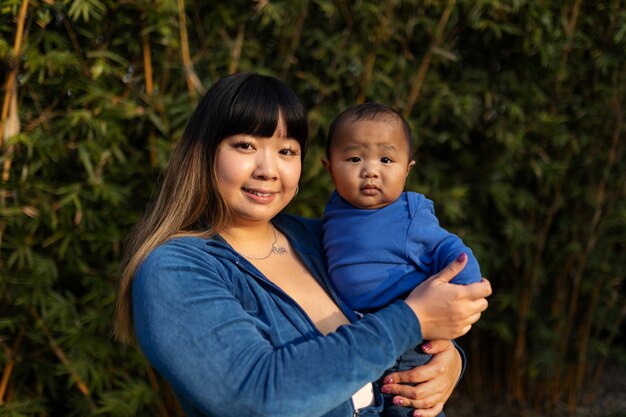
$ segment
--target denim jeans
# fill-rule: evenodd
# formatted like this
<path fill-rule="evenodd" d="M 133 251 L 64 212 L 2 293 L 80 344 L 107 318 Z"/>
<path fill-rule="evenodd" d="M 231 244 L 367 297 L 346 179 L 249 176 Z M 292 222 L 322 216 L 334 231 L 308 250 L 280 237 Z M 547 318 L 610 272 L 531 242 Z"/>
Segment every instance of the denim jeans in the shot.
<path fill-rule="evenodd" d="M 426 364 L 430 359 L 432 355 L 422 353 L 421 345 L 417 345 L 400 356 L 393 367 L 387 370 L 384 374 L 378 381 L 379 386 L 383 385 L 383 381 L 385 376 L 391 373 L 412 369 L 418 366 Z M 384 417 L 412 417 L 414 409 L 411 407 L 395 406 L 392 401 L 395 395 L 389 394 L 383 394 L 384 402 L 384 409 L 381 415 Z M 436 416 L 439 417 L 445 417 L 443 412 Z"/>

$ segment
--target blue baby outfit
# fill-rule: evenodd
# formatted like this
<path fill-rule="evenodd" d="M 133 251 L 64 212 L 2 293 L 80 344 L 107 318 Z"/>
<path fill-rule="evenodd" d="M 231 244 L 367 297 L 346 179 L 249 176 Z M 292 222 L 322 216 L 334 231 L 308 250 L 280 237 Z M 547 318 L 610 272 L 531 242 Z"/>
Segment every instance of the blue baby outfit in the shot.
<path fill-rule="evenodd" d="M 481 281 L 481 275 L 478 263 L 471 250 L 465 246 L 459 237 L 441 228 L 435 215 L 433 203 L 423 195 L 413 192 L 405 192 L 395 201 L 387 206 L 377 209 L 361 209 L 353 206 L 334 191 L 326 206 L 323 219 L 323 244 L 328 263 L 328 270 L 333 285 L 341 299 L 353 309 L 362 312 L 374 311 L 407 296 L 409 292 L 429 277 L 438 272 L 464 252 L 469 256 L 465 268 L 450 282 L 458 284 L 465 284 Z M 432 356 L 424 353 L 417 344 L 402 354 L 385 374 L 410 369 L 428 362 Z M 412 416 L 412 408 L 393 406 L 392 395 L 384 395 L 385 406 L 384 417 L 399 417 Z M 438 417 L 445 416 L 441 412 Z"/>
<path fill-rule="evenodd" d="M 425 279 L 438 272 L 463 252 L 467 253 L 468 261 L 465 267 L 451 282 L 459 284 L 465 284 L 481 281 L 479 265 L 471 250 L 465 246 L 459 237 L 441 228 L 434 212 L 433 203 L 423 195 L 413 192 L 405 192 L 394 203 L 379 209 L 359 209 L 346 202 L 337 192 L 333 192 L 324 212 L 323 223 L 323 244 L 328 263 L 328 270 L 333 284 L 341 299 L 356 311 L 365 311 L 379 308 L 405 296 Z"/>
<path fill-rule="evenodd" d="M 137 271 L 132 287 L 133 315 L 139 346 L 152 365 L 171 385 L 188 417 L 299 416 L 348 417 L 354 413 L 351 395 L 368 382 L 378 379 L 401 353 L 422 340 L 419 322 L 406 303 L 396 302 L 326 336 L 322 335 L 295 301 L 275 285 L 219 236 L 209 239 L 186 237 L 172 239 L 153 250 Z M 288 237 L 294 250 L 311 273 L 329 293 L 351 321 L 357 320 L 355 314 L 340 302 L 330 285 L 322 250 L 320 222 L 279 214 L 272 223 Z M 378 413 L 383 400 L 377 390 L 377 407 L 370 407 L 369 412 Z"/>

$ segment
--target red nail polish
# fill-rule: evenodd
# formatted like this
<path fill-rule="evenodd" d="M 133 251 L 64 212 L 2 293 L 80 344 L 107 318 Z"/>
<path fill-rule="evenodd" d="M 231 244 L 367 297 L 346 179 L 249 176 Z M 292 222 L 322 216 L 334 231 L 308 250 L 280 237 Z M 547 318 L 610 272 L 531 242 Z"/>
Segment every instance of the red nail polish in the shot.
<path fill-rule="evenodd" d="M 432 349 L 432 346 L 430 342 L 426 342 L 428 343 L 423 343 L 422 346 L 422 350 L 424 351 L 428 351 Z"/>
<path fill-rule="evenodd" d="M 391 388 L 388 386 L 384 386 L 381 388 L 381 392 L 386 394 L 390 394 L 391 392 Z"/>
<path fill-rule="evenodd" d="M 401 405 L 403 404 L 403 400 L 401 398 L 397 398 L 397 397 L 393 399 L 393 404 L 396 405 Z"/>
<path fill-rule="evenodd" d="M 393 382 L 393 378 L 392 378 L 388 376 L 384 378 L 383 383 L 386 384 L 392 384 Z"/>
<path fill-rule="evenodd" d="M 461 253 L 456 259 L 457 262 L 461 263 L 467 258 L 467 254 L 465 253 Z"/>

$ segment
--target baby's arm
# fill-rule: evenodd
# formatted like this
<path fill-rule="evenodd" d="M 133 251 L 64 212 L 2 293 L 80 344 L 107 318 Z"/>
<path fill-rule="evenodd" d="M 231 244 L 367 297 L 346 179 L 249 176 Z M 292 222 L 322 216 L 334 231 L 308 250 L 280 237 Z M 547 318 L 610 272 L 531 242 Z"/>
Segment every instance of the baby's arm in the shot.
<path fill-rule="evenodd" d="M 412 193 L 411 210 L 412 219 L 407 238 L 407 256 L 422 270 L 429 275 L 439 272 L 447 265 L 463 253 L 467 254 L 468 260 L 466 267 L 450 282 L 457 284 L 467 284 L 480 281 L 482 277 L 479 264 L 471 249 L 465 245 L 458 236 L 447 231 L 441 227 L 435 214 L 433 202 L 420 194 Z"/>
<path fill-rule="evenodd" d="M 467 265 L 451 282 L 457 284 L 467 284 L 481 281 L 482 277 L 479 264 L 472 251 L 469 247 L 465 246 L 461 239 L 457 236 L 442 229 L 442 233 L 447 234 L 434 249 L 434 262 L 435 272 L 440 270 L 459 256 L 465 253 L 468 259 Z"/>

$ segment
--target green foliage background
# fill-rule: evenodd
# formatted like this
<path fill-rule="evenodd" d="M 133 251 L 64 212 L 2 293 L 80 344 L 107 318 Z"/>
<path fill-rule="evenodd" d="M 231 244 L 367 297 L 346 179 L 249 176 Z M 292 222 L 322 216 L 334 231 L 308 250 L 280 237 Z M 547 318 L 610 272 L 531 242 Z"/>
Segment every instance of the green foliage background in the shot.
<path fill-rule="evenodd" d="M 201 94 L 218 78 L 238 70 L 278 75 L 303 96 L 310 113 L 312 141 L 297 200 L 288 209 L 307 216 L 318 216 L 332 187 L 320 164 L 325 130 L 341 109 L 367 99 L 391 104 L 406 114 L 418 140 L 417 164 L 407 186 L 434 199 L 443 226 L 461 235 L 476 253 L 495 290 L 488 312 L 463 341 L 470 363 L 461 388 L 472 402 L 510 405 L 512 414 L 529 407 L 549 411 L 562 404 L 572 410 L 590 400 L 605 367 L 626 361 L 623 319 L 626 312 L 623 286 L 626 267 L 626 173 L 624 111 L 626 83 L 626 5 L 624 1 L 426 0 L 262 0 L 254 1 L 143 0 L 0 0 L 0 78 L 2 85 L 0 216 L 0 372 L 0 414 L 10 416 L 107 415 L 116 416 L 181 415 L 169 391 L 134 348 L 121 345 L 111 339 L 111 324 L 119 260 L 125 236 L 150 199 L 172 148 Z"/>

